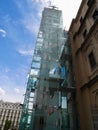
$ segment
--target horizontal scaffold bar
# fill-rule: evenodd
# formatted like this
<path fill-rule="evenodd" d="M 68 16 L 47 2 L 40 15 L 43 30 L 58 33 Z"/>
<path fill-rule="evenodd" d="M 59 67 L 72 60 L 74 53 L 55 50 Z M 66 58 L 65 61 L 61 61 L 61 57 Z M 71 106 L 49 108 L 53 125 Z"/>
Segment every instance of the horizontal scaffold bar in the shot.
<path fill-rule="evenodd" d="M 58 87 L 56 87 L 52 86 L 54 87 L 49 87 L 49 90 L 52 91 L 57 91 L 70 92 L 75 92 L 76 88 L 72 87 L 60 87 L 62 86 Z"/>

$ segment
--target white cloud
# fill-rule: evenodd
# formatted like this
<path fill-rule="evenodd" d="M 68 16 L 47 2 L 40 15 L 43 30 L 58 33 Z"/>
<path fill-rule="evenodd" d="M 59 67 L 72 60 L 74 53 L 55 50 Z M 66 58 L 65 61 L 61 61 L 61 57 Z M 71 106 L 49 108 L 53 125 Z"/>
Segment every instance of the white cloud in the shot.
<path fill-rule="evenodd" d="M 68 31 L 69 28 L 72 20 L 76 15 L 78 10 L 81 2 L 83 0 L 65 0 L 67 1 L 63 0 L 51 0 L 52 5 L 53 5 L 57 6 L 61 11 L 62 9 L 63 15 L 63 22 L 64 28 L 65 26 Z"/>
<path fill-rule="evenodd" d="M 20 89 L 18 88 L 14 88 L 14 90 L 18 95 L 20 93 Z"/>
<path fill-rule="evenodd" d="M 14 2 L 16 3 L 16 4 L 19 9 L 20 13 L 21 13 L 22 19 L 20 19 L 20 20 L 24 27 L 26 29 L 32 34 L 37 35 L 39 27 L 39 23 L 40 25 L 39 17 L 35 14 L 37 13 L 33 11 L 37 10 L 35 11 L 40 10 L 41 4 L 39 4 L 39 0 L 26 0 L 26 3 L 27 5 L 24 4 L 25 2 L 21 1 L 20 3 L 20 0 L 18 0 Z"/>
<path fill-rule="evenodd" d="M 22 104 L 23 100 L 24 89 L 25 90 L 22 86 L 22 88 L 20 87 L 22 89 L 17 88 L 17 85 L 16 88 L 12 89 L 12 86 L 10 89 L 9 84 L 6 88 L 5 86 L 6 91 L 6 93 L 4 89 L 0 88 L 0 100 L 8 101 L 13 102 L 21 102 Z M 8 91 L 8 89 L 9 89 L 9 90 Z"/>
<path fill-rule="evenodd" d="M 32 48 L 34 48 L 32 43 L 27 43 L 29 44 L 24 43 L 20 43 L 22 44 L 18 46 L 16 50 L 21 56 L 32 56 L 34 51 L 34 49 Z"/>
<path fill-rule="evenodd" d="M 17 5 L 19 9 L 21 14 L 22 14 L 22 18 L 21 21 L 24 26 L 28 31 L 36 36 L 38 32 L 40 23 L 40 20 L 43 8 L 47 6 L 48 0 L 26 0 L 27 6 L 27 7 L 26 9 L 24 4 L 25 3 L 23 3 L 18 0 L 14 2 L 17 4 Z M 28 10 L 26 11 L 27 8 L 29 8 L 29 12 Z"/>
<path fill-rule="evenodd" d="M 33 54 L 33 50 L 25 50 L 19 49 L 18 52 L 20 54 L 23 56 L 32 56 Z"/>
<path fill-rule="evenodd" d="M 1 97 L 0 95 L 0 100 L 12 102 L 18 102 L 23 103 L 23 94 L 25 93 L 21 93 L 21 96 L 19 93 L 18 96 L 16 92 L 16 95 L 14 92 L 12 93 L 9 94 L 9 93 Z"/>
<path fill-rule="evenodd" d="M 32 33 L 36 35 L 38 33 L 39 25 L 39 21 L 33 14 L 29 14 L 29 18 L 27 15 L 22 21 L 22 22 L 27 30 Z"/>
<path fill-rule="evenodd" d="M 4 71 L 5 71 L 5 73 L 11 72 L 10 71 L 10 70 L 7 66 Z"/>
<path fill-rule="evenodd" d="M 0 87 L 0 95 L 3 96 L 5 95 L 5 90 Z"/>
<path fill-rule="evenodd" d="M 25 75 L 24 68 L 25 70 L 27 69 L 22 66 L 22 69 L 21 67 L 14 71 L 13 75 L 12 74 L 13 71 L 9 72 L 11 73 L 6 73 L 6 70 L 1 69 L 0 74 L 0 100 L 8 101 L 13 102 L 23 102 L 23 98 L 24 90 L 25 90 L 24 86 L 26 87 L 25 82 L 23 86 L 23 83 L 20 83 L 22 82 L 24 82 L 25 79 L 23 78 L 27 77 Z M 16 74 L 20 74 L 18 78 L 17 79 Z M 20 78 L 21 80 L 21 82 L 20 82 Z M 14 85 L 14 89 L 13 87 Z M 22 77 L 22 80 L 21 78 Z"/>
<path fill-rule="evenodd" d="M 6 31 L 4 29 L 0 29 L 0 34 L 1 32 L 2 37 L 6 37 Z"/>

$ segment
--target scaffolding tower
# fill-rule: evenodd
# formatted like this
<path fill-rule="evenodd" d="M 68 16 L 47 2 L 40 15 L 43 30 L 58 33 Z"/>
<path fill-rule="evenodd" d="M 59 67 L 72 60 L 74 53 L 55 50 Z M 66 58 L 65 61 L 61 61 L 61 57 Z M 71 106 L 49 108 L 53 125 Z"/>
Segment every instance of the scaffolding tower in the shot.
<path fill-rule="evenodd" d="M 30 73 L 28 78 L 27 87 L 24 100 L 23 109 L 20 125 L 20 130 L 40 130 L 38 129 L 45 130 L 51 130 L 49 129 L 56 130 L 61 130 L 65 129 L 65 126 L 67 129 L 67 120 L 66 123 L 62 123 L 66 120 L 67 113 L 66 115 L 66 105 L 65 100 L 65 96 L 64 87 L 66 83 L 66 70 L 65 65 L 61 64 L 60 64 L 59 60 L 66 38 L 67 40 L 67 35 L 65 36 L 64 34 L 62 20 L 62 12 L 56 8 L 52 7 L 46 8 L 45 7 L 42 13 L 42 18 L 37 38 L 36 45 L 32 61 Z"/>

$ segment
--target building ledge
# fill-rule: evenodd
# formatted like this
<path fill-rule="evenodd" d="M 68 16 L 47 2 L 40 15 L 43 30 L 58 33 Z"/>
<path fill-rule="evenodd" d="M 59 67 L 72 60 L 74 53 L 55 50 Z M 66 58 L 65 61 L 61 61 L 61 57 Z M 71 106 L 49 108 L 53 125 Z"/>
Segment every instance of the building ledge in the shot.
<path fill-rule="evenodd" d="M 58 87 L 52 88 L 54 87 L 49 87 L 49 89 L 51 92 L 58 91 L 67 92 L 65 93 L 70 92 L 75 92 L 76 90 L 76 88 L 74 87 Z"/>
<path fill-rule="evenodd" d="M 92 86 L 94 83 L 98 82 L 98 75 L 97 75 L 87 83 L 81 87 L 81 90 L 85 88 L 85 87 L 89 87 L 88 88 Z"/>

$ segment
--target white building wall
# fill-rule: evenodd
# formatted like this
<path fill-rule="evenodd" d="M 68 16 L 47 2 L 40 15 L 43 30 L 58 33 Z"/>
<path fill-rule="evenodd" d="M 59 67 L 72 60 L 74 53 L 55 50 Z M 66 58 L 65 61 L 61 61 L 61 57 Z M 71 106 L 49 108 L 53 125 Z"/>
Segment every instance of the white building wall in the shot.
<path fill-rule="evenodd" d="M 18 130 L 19 129 L 19 125 L 22 111 L 22 104 L 18 103 L 5 102 L 1 100 L 0 101 L 0 130 L 4 130 L 4 128 L 6 121 L 7 120 L 11 121 L 11 125 L 10 130 L 13 128 L 14 130 Z"/>

